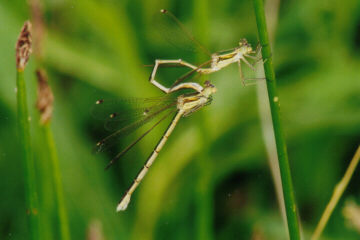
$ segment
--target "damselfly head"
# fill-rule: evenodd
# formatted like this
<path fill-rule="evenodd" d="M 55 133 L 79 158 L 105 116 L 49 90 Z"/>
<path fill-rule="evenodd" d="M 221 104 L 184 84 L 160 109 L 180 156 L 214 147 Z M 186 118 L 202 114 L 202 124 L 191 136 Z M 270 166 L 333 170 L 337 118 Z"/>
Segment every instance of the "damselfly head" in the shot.
<path fill-rule="evenodd" d="M 204 83 L 205 86 L 208 87 L 216 87 L 212 84 L 210 84 L 212 83 L 208 80 L 207 79 Z"/>
<path fill-rule="evenodd" d="M 239 52 L 243 53 L 244 54 L 248 54 L 253 53 L 253 50 L 251 46 L 247 41 L 246 39 L 241 39 L 239 42 Z"/>
<path fill-rule="evenodd" d="M 250 45 L 250 43 L 249 45 L 247 41 L 244 37 L 243 39 L 240 39 L 239 44 L 240 47 Z"/>
<path fill-rule="evenodd" d="M 203 91 L 203 92 L 208 93 L 211 95 L 212 94 L 216 92 L 217 91 L 216 87 L 212 84 L 211 83 L 208 79 L 207 82 L 206 80 L 204 84 L 205 86 L 205 87 Z"/>

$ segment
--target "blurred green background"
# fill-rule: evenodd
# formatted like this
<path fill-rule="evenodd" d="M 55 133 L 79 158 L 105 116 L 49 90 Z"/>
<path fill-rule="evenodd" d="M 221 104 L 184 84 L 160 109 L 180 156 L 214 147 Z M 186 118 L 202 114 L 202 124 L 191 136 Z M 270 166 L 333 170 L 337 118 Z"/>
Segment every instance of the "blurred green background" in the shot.
<path fill-rule="evenodd" d="M 43 60 L 55 98 L 54 113 L 51 125 L 54 134 L 59 157 L 72 239 L 286 239 L 286 231 L 278 204 L 267 157 L 259 111 L 263 103 L 256 86 L 242 87 L 235 64 L 209 77 L 218 89 L 212 104 L 188 118 L 182 119 L 142 183 L 133 196 L 127 211 L 115 213 L 116 205 L 159 139 L 168 122 L 157 128 L 108 171 L 102 170 L 115 153 L 91 154 L 93 145 L 107 134 L 102 125 L 91 118 L 90 109 L 97 98 L 143 97 L 162 96 L 161 92 L 147 81 L 152 67 L 143 67 L 159 58 L 176 59 L 180 57 L 197 64 L 200 56 L 173 47 L 156 34 L 157 27 L 152 16 L 162 8 L 170 9 L 199 40 L 213 51 L 235 47 L 243 36 L 256 47 L 257 33 L 252 1 L 215 0 L 141 1 L 49 0 L 41 1 L 46 34 L 42 43 Z M 343 174 L 359 142 L 360 130 L 360 2 L 356 0 L 338 1 L 287 1 L 267 0 L 269 28 L 273 39 L 273 55 L 295 193 L 305 238 L 312 233 L 332 193 L 333 188 Z M 15 55 L 14 46 L 22 25 L 32 14 L 28 3 L 38 1 L 2 0 L 0 6 L 0 222 L 0 239 L 27 239 L 23 171 L 16 138 Z M 31 132 L 38 180 L 42 233 L 43 239 L 59 239 L 54 201 L 47 154 L 44 150 L 43 137 L 35 108 L 36 94 L 35 70 L 37 63 L 33 56 L 26 70 L 27 90 L 31 119 Z M 348 223 L 341 212 L 348 198 L 360 203 L 359 173 L 355 172 L 353 179 L 325 229 L 322 239 L 359 239 L 359 232 Z M 164 77 L 159 77 L 159 81 L 169 84 L 175 77 Z M 119 150 L 129 144 L 128 139 L 119 142 Z"/>

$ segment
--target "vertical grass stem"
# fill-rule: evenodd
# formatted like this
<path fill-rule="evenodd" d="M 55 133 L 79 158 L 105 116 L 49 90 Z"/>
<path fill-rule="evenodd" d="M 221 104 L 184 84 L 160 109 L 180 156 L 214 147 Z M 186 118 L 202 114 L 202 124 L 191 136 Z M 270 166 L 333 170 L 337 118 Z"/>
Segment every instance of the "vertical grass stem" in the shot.
<path fill-rule="evenodd" d="M 48 123 L 43 126 L 45 133 L 46 143 L 50 154 L 50 158 L 52 171 L 53 180 L 56 199 L 57 204 L 56 205 L 58 217 L 61 239 L 62 240 L 70 240 L 70 235 L 69 226 L 66 208 L 61 177 L 61 173 L 59 163 L 58 157 L 52 132 L 49 123 Z"/>
<path fill-rule="evenodd" d="M 61 178 L 61 174 L 58 157 L 53 136 L 50 124 L 52 116 L 54 96 L 50 87 L 48 84 L 48 79 L 44 70 L 40 69 L 36 71 L 38 86 L 38 95 L 37 102 L 36 106 L 40 113 L 40 120 L 43 130 L 44 130 L 46 146 L 48 151 L 52 178 L 49 180 L 54 183 L 54 188 L 56 200 L 56 208 L 59 227 L 60 235 L 59 239 L 64 240 L 70 240 L 70 236 L 69 227 L 64 197 L 63 192 L 63 188 Z"/>
<path fill-rule="evenodd" d="M 25 179 L 24 177 L 25 186 L 26 212 L 28 217 L 29 231 L 29 239 L 34 240 L 39 240 L 39 227 L 38 204 L 35 170 L 35 163 L 32 154 L 30 134 L 30 126 L 29 122 L 30 118 L 28 111 L 26 95 L 26 90 L 24 74 L 25 67 L 28 61 L 31 51 L 31 25 L 29 21 L 26 21 L 20 33 L 16 46 L 16 84 L 17 106 L 17 112 L 18 136 L 21 148 L 20 149 L 23 160 L 24 171 Z"/>
<path fill-rule="evenodd" d="M 283 195 L 285 203 L 286 214 L 288 222 L 288 227 L 290 238 L 296 240 L 300 239 L 300 232 L 297 211 L 293 189 L 293 187 L 285 140 L 280 119 L 280 101 L 277 93 L 275 75 L 272 61 L 272 57 L 266 23 L 263 0 L 253 0 L 260 43 L 262 47 L 262 56 L 264 60 L 264 69 L 265 73 L 272 120 L 273 124 L 276 146 L 283 189 Z"/>

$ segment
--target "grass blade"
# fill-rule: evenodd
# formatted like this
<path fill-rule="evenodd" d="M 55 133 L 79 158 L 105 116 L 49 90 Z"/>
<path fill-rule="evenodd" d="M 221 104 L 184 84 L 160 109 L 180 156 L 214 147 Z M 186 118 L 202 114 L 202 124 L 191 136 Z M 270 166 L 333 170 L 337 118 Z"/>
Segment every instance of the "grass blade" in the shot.
<path fill-rule="evenodd" d="M 68 220 L 63 191 L 60 168 L 54 140 L 52 132 L 49 124 L 45 124 L 44 129 L 46 138 L 46 142 L 48 149 L 50 153 L 50 157 L 52 168 L 53 176 L 53 180 L 55 188 L 55 193 L 57 201 L 56 208 L 58 220 L 60 233 L 61 237 L 60 239 L 65 240 L 70 240 L 69 224 Z"/>
<path fill-rule="evenodd" d="M 264 68 L 265 74 L 272 119 L 278 156 L 281 178 L 283 189 L 283 193 L 288 224 L 290 239 L 300 239 L 300 233 L 299 226 L 292 181 L 285 140 L 280 119 L 280 105 L 276 87 L 276 82 L 274 70 L 272 62 L 272 57 L 266 23 L 263 0 L 253 0 L 256 19 L 260 42 L 262 49 L 262 54 L 264 61 Z"/>
<path fill-rule="evenodd" d="M 344 192 L 360 160 L 360 146 L 359 146 L 356 151 L 343 177 L 339 183 L 337 184 L 335 188 L 332 196 L 315 230 L 313 236 L 312 234 L 311 240 L 318 240 L 325 227 L 340 198 Z"/>
<path fill-rule="evenodd" d="M 18 122 L 18 132 L 19 142 L 20 142 L 24 168 L 25 182 L 25 191 L 26 205 L 29 228 L 29 239 L 35 240 L 39 239 L 39 227 L 38 204 L 36 185 L 35 164 L 32 154 L 30 134 L 29 118 L 26 95 L 26 90 L 24 74 L 24 70 L 31 52 L 31 25 L 29 21 L 26 21 L 22 29 L 16 45 L 16 64 L 17 72 L 16 76 L 17 98 L 17 106 L 18 114 L 17 118 Z"/>
<path fill-rule="evenodd" d="M 65 203 L 63 192 L 63 188 L 62 184 L 60 167 L 57 153 L 53 136 L 50 125 L 50 121 L 52 116 L 53 104 L 54 97 L 52 92 L 48 84 L 47 77 L 44 70 L 38 70 L 36 71 L 38 83 L 38 92 L 37 107 L 40 113 L 40 118 L 42 127 L 44 131 L 45 136 L 46 146 L 48 151 L 50 162 L 50 167 L 52 172 L 51 176 L 52 176 L 51 182 L 53 182 L 54 186 L 55 193 L 56 199 L 56 209 L 59 226 L 60 236 L 60 240 L 70 240 L 70 235 L 69 226 Z"/>

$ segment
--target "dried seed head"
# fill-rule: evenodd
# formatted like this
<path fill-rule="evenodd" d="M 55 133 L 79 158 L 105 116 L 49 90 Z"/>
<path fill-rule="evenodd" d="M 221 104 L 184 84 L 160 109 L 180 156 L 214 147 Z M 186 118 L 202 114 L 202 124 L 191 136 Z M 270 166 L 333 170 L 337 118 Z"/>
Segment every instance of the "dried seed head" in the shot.
<path fill-rule="evenodd" d="M 38 96 L 36 106 L 40 112 L 41 115 L 40 118 L 41 123 L 44 124 L 48 122 L 51 118 L 52 117 L 53 105 L 54 97 L 50 87 L 49 88 L 47 77 L 44 71 L 45 70 L 37 70 L 36 72 L 38 83 Z"/>
<path fill-rule="evenodd" d="M 32 51 L 31 46 L 32 46 L 31 25 L 30 21 L 26 21 L 23 26 L 17 41 L 16 46 L 16 66 L 19 71 L 23 71 L 28 61 L 30 54 Z"/>

